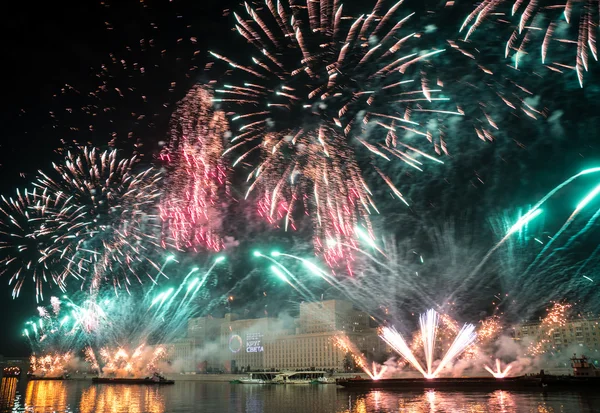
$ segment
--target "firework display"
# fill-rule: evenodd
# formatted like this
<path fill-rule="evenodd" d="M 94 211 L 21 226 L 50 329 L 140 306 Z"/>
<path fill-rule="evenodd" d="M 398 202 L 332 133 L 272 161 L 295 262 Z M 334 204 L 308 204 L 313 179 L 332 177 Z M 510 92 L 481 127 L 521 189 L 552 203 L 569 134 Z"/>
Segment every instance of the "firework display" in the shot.
<path fill-rule="evenodd" d="M 0 262 L 3 266 L 2 273 L 9 276 L 9 285 L 13 285 L 13 298 L 17 297 L 26 279 L 30 277 L 35 284 L 36 296 L 43 298 L 43 283 L 51 281 L 64 288 L 57 255 L 53 254 L 53 248 L 47 249 L 52 243 L 52 232 L 44 223 L 51 218 L 49 208 L 54 209 L 57 205 L 46 191 L 39 193 L 36 188 L 32 191 L 16 191 L 15 197 L 1 197 L 2 203 L 0 210 L 0 229 L 2 258 Z"/>
<path fill-rule="evenodd" d="M 387 370 L 387 366 L 379 366 L 373 361 L 370 367 L 364 355 L 358 350 L 353 342 L 346 337 L 342 336 L 335 336 L 334 341 L 335 345 L 351 356 L 355 364 L 361 369 L 373 380 L 378 380 L 382 378 Z"/>
<path fill-rule="evenodd" d="M 102 373 L 114 377 L 138 377 L 158 371 L 158 363 L 163 360 L 166 354 L 166 349 L 162 346 L 158 345 L 151 349 L 147 348 L 146 344 L 142 344 L 129 353 L 122 347 L 117 349 L 103 348 L 100 351 L 100 358 L 103 364 Z M 92 359 L 91 364 L 96 366 L 95 359 Z"/>
<path fill-rule="evenodd" d="M 179 285 L 156 292 L 153 286 L 130 295 L 116 297 L 111 290 L 82 295 L 81 299 L 60 298 L 53 297 L 53 303 L 48 307 L 38 307 L 39 316 L 29 321 L 23 333 L 28 339 L 37 360 L 51 360 L 54 366 L 67 361 L 55 355 L 71 354 L 70 361 L 76 353 L 84 351 L 86 361 L 101 374 L 122 377 L 142 377 L 157 370 L 157 363 L 165 358 L 167 350 L 164 343 L 170 343 L 186 326 L 188 321 L 198 310 L 197 303 L 215 267 L 223 261 L 225 257 L 217 257 L 209 267 L 203 271 L 196 267 L 191 269 Z M 164 265 L 162 271 L 169 271 Z"/>
<path fill-rule="evenodd" d="M 90 328 L 93 319 L 103 316 L 101 309 L 90 309 L 86 302 L 90 300 L 85 300 L 81 306 L 77 305 L 66 296 L 63 298 L 51 297 L 52 303 L 49 307 L 38 306 L 38 316 L 27 321 L 23 334 L 28 340 L 34 354 L 65 354 L 73 350 L 82 339 L 82 334 Z"/>
<path fill-rule="evenodd" d="M 33 354 L 30 359 L 31 370 L 34 375 L 42 377 L 49 377 L 47 378 L 64 376 L 68 371 L 69 364 L 73 358 L 73 354 L 70 352 L 61 354 L 57 353 L 53 354 L 48 354 L 37 357 Z"/>
<path fill-rule="evenodd" d="M 39 176 L 33 184 L 36 189 L 32 192 L 17 193 L 17 198 L 4 199 L 3 220 L 4 249 L 10 249 L 4 261 L 8 269 L 12 268 L 12 277 L 9 282 L 16 284 L 12 295 L 17 296 L 23 283 L 24 277 L 19 278 L 22 274 L 31 272 L 36 285 L 36 297 L 42 297 L 42 282 L 52 282 L 64 291 L 69 276 L 92 289 L 97 288 L 106 278 L 116 288 L 128 289 L 140 263 L 148 262 L 154 265 L 150 258 L 152 248 L 158 244 L 153 228 L 155 203 L 160 193 L 157 185 L 161 176 L 151 168 L 138 172 L 133 171 L 137 158 L 119 159 L 116 150 L 101 152 L 86 147 L 67 155 L 63 164 L 54 164 L 53 173 L 39 172 Z M 137 281 L 141 282 L 141 278 L 135 275 Z"/>
<path fill-rule="evenodd" d="M 24 165 L 18 190 L 10 183 L 0 198 L 0 274 L 17 297 L 36 298 L 36 316 L 16 320 L 31 351 L 31 371 L 39 379 L 91 374 L 110 378 L 144 378 L 155 374 L 299 370 L 313 357 L 312 371 L 337 370 L 369 377 L 364 380 L 380 387 L 386 379 L 409 378 L 415 383 L 443 382 L 445 377 L 486 376 L 487 384 L 565 363 L 565 353 L 600 349 L 594 337 L 600 332 L 597 271 L 600 265 L 600 246 L 597 246 L 600 186 L 594 141 L 573 145 L 562 164 L 548 155 L 572 144 L 564 130 L 596 90 L 580 90 L 573 79 L 574 108 L 559 109 L 559 87 L 549 87 L 543 73 L 574 72 L 580 86 L 591 83 L 596 58 L 600 0 L 567 1 L 563 5 L 543 0 L 484 0 L 476 4 L 462 24 L 449 27 L 445 18 L 460 8 L 454 1 L 409 4 L 408 0 L 368 0 L 343 4 L 340 0 L 247 0 L 223 12 L 242 44 L 240 51 L 207 37 L 199 43 L 187 24 L 185 36 L 170 39 L 186 19 L 177 5 L 164 6 L 179 20 L 166 30 L 140 22 L 144 30 L 168 33 L 166 41 L 147 36 L 89 67 L 94 81 L 78 86 L 66 84 L 52 104 L 75 100 L 61 109 L 73 120 L 68 129 L 78 134 L 76 140 L 62 135 L 55 153 L 42 154 L 31 176 Z M 192 63 L 202 46 L 207 62 L 201 74 Z M 508 27 L 503 58 L 497 58 L 497 38 Z M 547 169 L 543 178 L 526 167 L 537 162 Z M 53 127 L 63 129 L 62 115 L 50 111 Z M 484 46 L 478 43 L 481 32 L 495 25 Z M 158 73 L 173 66 L 173 79 Z M 521 182 L 504 182 L 502 172 Z M 143 85 L 161 77 L 155 89 Z M 544 69 L 529 64 L 539 57 Z"/>
<path fill-rule="evenodd" d="M 223 241 L 220 232 L 224 199 L 223 195 L 227 192 L 227 166 L 222 157 L 224 150 L 224 140 L 229 127 L 224 112 L 216 111 L 212 108 L 212 94 L 208 88 L 198 85 L 191 89 L 173 114 L 169 145 L 163 151 L 160 156 L 170 170 L 166 180 L 166 189 L 160 201 L 160 214 L 167 237 L 177 249 L 188 249 L 197 251 L 200 246 L 213 251 L 220 251 L 223 247 Z"/>
<path fill-rule="evenodd" d="M 465 40 L 473 36 L 476 31 L 486 20 L 495 19 L 499 25 L 508 24 L 510 36 L 505 44 L 505 58 L 510 56 L 517 68 L 524 57 L 531 54 L 551 70 L 561 72 L 572 70 L 576 72 L 579 83 L 583 86 L 584 71 L 587 72 L 592 59 L 598 61 L 597 41 L 600 6 L 599 0 L 568 1 L 562 4 L 556 4 L 550 1 L 522 0 L 484 0 L 465 19 L 460 30 L 465 32 Z M 568 50 L 569 60 L 562 60 L 564 49 Z M 539 53 L 530 52 L 535 47 Z"/>
<path fill-rule="evenodd" d="M 374 167 L 396 199 L 408 203 L 394 181 L 376 164 L 397 159 L 418 169 L 426 162 L 441 162 L 436 157 L 446 148 L 442 138 L 433 136 L 427 128 L 428 115 L 463 116 L 456 108 L 450 111 L 435 105 L 449 100 L 419 67 L 445 50 L 439 49 L 413 51 L 418 45 L 419 34 L 406 28 L 415 18 L 413 13 L 403 10 L 400 2 L 386 5 L 384 1 L 377 1 L 370 13 L 354 17 L 347 16 L 346 6 L 336 2 L 309 2 L 305 8 L 285 1 L 275 3 L 269 0 L 264 8 L 247 1 L 244 15 L 234 13 L 237 32 L 263 55 L 259 58 L 254 57 L 249 67 L 212 51 L 213 56 L 236 69 L 246 78 L 243 83 L 225 84 L 215 101 L 224 103 L 236 113 L 232 120 L 236 133 L 228 150 L 242 150 L 233 165 L 258 159 L 248 177 L 251 182 L 248 194 L 256 189 L 259 213 L 273 223 L 283 220 L 285 228 L 293 227 L 298 208 L 313 217 L 315 232 L 315 248 L 330 264 L 343 263 L 350 265 L 347 255 L 351 255 L 343 244 L 351 241 L 351 230 L 358 221 L 370 225 L 369 214 L 377 211 L 371 191 L 358 164 L 356 151 L 361 148 L 371 154 Z M 326 243 L 329 238 L 341 241 L 334 248 Z"/>
<path fill-rule="evenodd" d="M 387 327 L 382 328 L 380 336 L 391 348 L 404 358 L 417 370 L 426 378 L 434 378 L 438 376 L 442 370 L 465 350 L 469 346 L 474 342 L 476 338 L 475 327 L 471 324 L 466 324 L 461 328 L 450 346 L 435 369 L 433 368 L 434 354 L 439 319 L 439 315 L 435 310 L 431 309 L 420 316 L 420 334 L 424 356 L 426 361 L 425 365 L 422 365 L 410 348 L 401 334 L 393 328 Z"/>
<path fill-rule="evenodd" d="M 48 226 L 54 231 L 52 242 L 56 252 L 66 262 L 61 275 L 63 282 L 69 275 L 77 278 L 96 289 L 102 278 L 110 275 L 110 282 L 116 287 L 128 288 L 137 263 L 147 260 L 150 255 L 148 251 L 157 241 L 152 229 L 155 203 L 160 193 L 157 186 L 161 176 L 151 168 L 134 172 L 136 158 L 120 159 L 116 150 L 100 152 L 95 149 L 84 148 L 76 153 L 68 153 L 63 164 L 55 164 L 53 173 L 46 174 L 40 171 L 40 176 L 34 184 L 39 190 L 48 190 L 57 201 L 65 200 L 61 208 L 53 212 Z"/>
<path fill-rule="evenodd" d="M 571 305 L 567 303 L 557 303 L 559 302 L 553 304 L 552 308 L 549 309 L 547 314 L 542 321 L 541 325 L 542 335 L 528 347 L 528 353 L 532 355 L 536 355 L 543 351 L 544 345 L 548 343 L 556 329 L 560 328 L 565 326 L 567 311 L 570 309 Z"/>
<path fill-rule="evenodd" d="M 496 359 L 496 369 L 495 371 L 490 367 L 486 365 L 484 367 L 487 371 L 491 373 L 495 378 L 502 378 L 507 377 L 512 367 L 513 366 L 508 366 L 503 370 L 502 371 L 501 365 L 501 361 L 498 359 Z"/>

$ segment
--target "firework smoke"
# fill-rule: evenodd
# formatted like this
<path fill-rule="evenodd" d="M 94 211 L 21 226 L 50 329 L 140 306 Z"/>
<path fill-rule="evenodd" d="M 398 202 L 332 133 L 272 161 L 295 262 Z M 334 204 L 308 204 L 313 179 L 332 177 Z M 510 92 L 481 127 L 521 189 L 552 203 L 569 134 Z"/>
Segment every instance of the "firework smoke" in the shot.
<path fill-rule="evenodd" d="M 349 353 L 357 366 L 363 370 L 372 380 L 378 380 L 382 378 L 387 370 L 387 366 L 379 366 L 374 361 L 370 367 L 364 355 L 361 353 L 348 337 L 338 335 L 333 338 L 334 345 L 335 345 L 346 353 Z"/>
<path fill-rule="evenodd" d="M 503 370 L 502 371 L 500 359 L 496 359 L 496 371 L 492 370 L 492 368 L 486 365 L 484 367 L 487 371 L 491 373 L 495 378 L 503 378 L 507 377 L 508 374 L 512 367 L 513 366 L 508 366 Z"/>

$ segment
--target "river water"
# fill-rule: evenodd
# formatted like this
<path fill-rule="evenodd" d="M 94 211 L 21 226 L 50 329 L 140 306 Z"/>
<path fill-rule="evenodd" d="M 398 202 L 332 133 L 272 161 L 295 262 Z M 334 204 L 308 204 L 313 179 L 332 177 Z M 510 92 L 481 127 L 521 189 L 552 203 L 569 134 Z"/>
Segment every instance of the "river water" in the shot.
<path fill-rule="evenodd" d="M 189 381 L 178 382 L 171 386 L 117 385 L 94 385 L 89 381 L 38 381 L 26 382 L 3 378 L 0 387 L 0 412 L 11 412 L 60 413 L 67 412 L 90 413 L 96 412 L 167 413 L 199 412 L 210 413 L 244 412 L 249 413 L 316 413 L 443 412 L 483 412 L 487 413 L 530 412 L 542 413 L 559 412 L 600 412 L 600 392 L 590 393 L 555 393 L 500 391 L 484 392 L 426 391 L 412 392 L 367 390 L 363 391 L 347 390 L 331 385 L 246 385 Z"/>

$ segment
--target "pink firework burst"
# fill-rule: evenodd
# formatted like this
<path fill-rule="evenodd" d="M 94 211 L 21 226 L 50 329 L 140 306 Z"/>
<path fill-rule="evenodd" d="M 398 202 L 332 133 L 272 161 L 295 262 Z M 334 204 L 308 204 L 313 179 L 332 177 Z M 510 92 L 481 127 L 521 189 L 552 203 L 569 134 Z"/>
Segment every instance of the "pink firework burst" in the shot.
<path fill-rule="evenodd" d="M 180 103 L 172 118 L 171 139 L 168 145 L 161 154 L 161 159 L 166 162 L 170 171 L 166 189 L 160 204 L 160 214 L 163 224 L 163 231 L 168 241 L 178 249 L 196 251 L 200 248 L 219 251 L 224 247 L 220 233 L 223 196 L 228 192 L 227 167 L 222 156 L 224 149 L 224 140 L 229 128 L 224 113 L 213 108 L 212 103 L 212 94 L 209 88 L 198 84 L 192 88 Z"/>

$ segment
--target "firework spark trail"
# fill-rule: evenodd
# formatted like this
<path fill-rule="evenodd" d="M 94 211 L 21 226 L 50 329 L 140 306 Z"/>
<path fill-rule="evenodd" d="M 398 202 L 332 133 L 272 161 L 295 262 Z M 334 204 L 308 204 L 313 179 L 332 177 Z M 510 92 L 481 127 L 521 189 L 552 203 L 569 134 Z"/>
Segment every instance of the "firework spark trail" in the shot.
<path fill-rule="evenodd" d="M 43 283 L 54 282 L 61 290 L 65 289 L 64 281 L 58 268 L 58 259 L 52 238 L 53 232 L 47 227 L 46 223 L 51 217 L 51 210 L 62 207 L 60 201 L 51 197 L 48 190 L 38 191 L 35 187 L 33 191 L 26 190 L 22 191 L 17 190 L 14 198 L 1 196 L 0 209 L 0 249 L 4 257 L 0 261 L 3 268 L 0 274 L 10 274 L 9 285 L 14 284 L 12 295 L 14 299 L 18 297 L 23 284 L 27 278 L 31 277 L 35 285 L 36 301 L 43 300 Z"/>
<path fill-rule="evenodd" d="M 203 60 L 199 37 L 205 32 L 192 11 L 170 2 L 162 6 L 158 4 L 139 3 L 130 10 L 138 21 L 138 31 L 132 33 L 130 25 L 122 19 L 119 11 L 108 2 L 103 2 L 93 14 L 104 27 L 93 29 L 97 35 L 107 39 L 114 39 L 107 48 L 98 49 L 87 57 L 82 57 L 81 65 L 87 69 L 78 76 L 69 76 L 70 81 L 53 87 L 51 104 L 44 106 L 44 113 L 56 135 L 64 142 L 85 141 L 104 142 L 111 147 L 140 152 L 142 156 L 147 150 L 148 138 L 156 134 L 156 125 L 168 123 L 169 111 L 159 109 L 171 107 L 173 103 L 173 96 L 184 92 L 183 87 L 189 84 L 189 79 L 198 77 L 202 70 L 198 60 Z"/>
<path fill-rule="evenodd" d="M 575 209 L 563 225 L 544 247 L 525 271 L 525 275 L 533 268 L 535 267 L 538 262 L 553 244 L 568 228 L 573 222 L 576 217 L 583 209 L 590 202 L 600 193 L 600 185 L 598 185 L 577 205 Z M 595 221 L 597 214 L 597 212 L 588 223 L 585 227 L 589 229 L 590 225 L 589 223 Z M 554 254 L 550 254 L 546 259 L 541 262 L 541 265 L 545 264 Z M 566 248 L 572 242 L 570 239 L 565 246 Z M 576 238 L 574 235 L 573 241 Z M 582 233 L 583 230 L 579 232 Z"/>
<path fill-rule="evenodd" d="M 309 301 L 316 301 L 316 298 L 312 292 L 296 277 L 283 265 L 272 258 L 259 252 L 260 251 L 255 251 L 253 256 L 262 257 L 274 263 L 276 267 L 271 268 L 276 275 L 295 289 L 306 299 Z M 287 278 L 287 277 L 291 278 L 297 285 L 293 285 Z M 275 256 L 282 254 L 273 254 Z M 280 272 L 283 271 L 284 273 Z"/>
<path fill-rule="evenodd" d="M 433 377 L 437 377 L 440 372 L 452 361 L 461 355 L 476 339 L 475 327 L 471 324 L 465 324 L 461 329 L 453 342 L 449 348 L 433 373 Z"/>
<path fill-rule="evenodd" d="M 86 350 L 86 359 L 104 374 L 140 375 L 153 370 L 158 360 L 165 357 L 164 343 L 172 342 L 187 325 L 188 320 L 200 311 L 198 300 L 201 289 L 216 266 L 224 261 L 224 257 L 216 257 L 207 269 L 192 268 L 178 285 L 164 288 L 160 291 L 154 291 L 157 286 L 153 284 L 147 289 L 143 284 L 131 294 L 124 294 L 116 298 L 109 287 L 90 294 L 84 294 L 82 299 L 63 297 L 59 313 L 55 314 L 47 310 L 43 312 L 44 316 L 32 319 L 26 326 L 24 333 L 36 354 L 51 354 L 69 351 Z M 166 262 L 177 261 L 169 256 Z"/>
<path fill-rule="evenodd" d="M 502 331 L 502 327 L 500 317 L 496 315 L 494 315 L 484 319 L 480 321 L 480 325 L 477 331 L 477 345 L 484 346 L 488 344 L 493 340 L 499 336 Z"/>
<path fill-rule="evenodd" d="M 546 117 L 546 110 L 536 108 L 540 104 L 534 101 L 534 92 L 516 81 L 522 77 L 523 70 L 504 65 L 484 66 L 481 62 L 485 60 L 485 55 L 470 42 L 447 39 L 449 47 L 442 58 L 446 65 L 455 65 L 464 69 L 458 74 L 442 65 L 444 70 L 435 68 L 429 69 L 427 76 L 444 88 L 446 94 L 454 97 L 456 109 L 445 107 L 450 115 L 454 111 L 464 117 L 464 122 L 471 124 L 477 137 L 484 142 L 491 142 L 497 139 L 498 133 L 506 123 L 504 118 L 523 117 L 535 120 Z M 440 151 L 448 155 L 449 150 L 444 139 L 440 139 Z M 447 135 L 453 132 L 447 129 L 452 127 L 451 122 L 443 127 L 443 133 Z M 514 140 L 517 145 L 524 147 L 520 141 Z M 418 112 L 426 109 L 413 109 Z"/>
<path fill-rule="evenodd" d="M 557 186 L 549 192 L 541 199 L 525 214 L 513 225 L 509 229 L 499 242 L 495 246 L 489 250 L 480 262 L 464 280 L 465 283 L 474 276 L 479 273 L 480 270 L 493 254 L 497 250 L 515 233 L 519 231 L 531 221 L 542 213 L 543 211 L 540 207 L 556 193 L 579 177 L 590 174 L 594 174 L 600 172 L 600 167 L 595 167 L 586 169 L 572 176 Z M 569 219 L 565 223 L 560 231 L 555 235 L 554 239 L 563 232 L 573 219 L 600 191 L 600 186 L 598 186 L 585 197 L 576 208 Z M 542 253 L 548 249 L 546 244 L 542 252 L 526 270 L 526 274 L 540 258 Z M 451 300 L 456 292 L 449 296 Z"/>
<path fill-rule="evenodd" d="M 63 376 L 67 371 L 68 365 L 73 358 L 73 353 L 69 351 L 64 353 L 57 353 L 43 354 L 36 356 L 35 354 L 30 357 L 30 368 L 34 375 L 41 377 L 46 377 L 50 378 Z"/>
<path fill-rule="evenodd" d="M 594 250 L 583 262 L 578 265 L 577 271 L 575 275 L 578 276 L 588 265 L 597 256 L 600 251 L 600 243 Z"/>
<path fill-rule="evenodd" d="M 98 352 L 103 363 L 102 374 L 109 375 L 115 377 L 140 377 L 157 372 L 158 367 L 157 363 L 162 360 L 167 356 L 167 351 L 165 347 L 161 345 L 151 347 L 144 343 L 138 346 L 131 351 L 129 351 L 122 347 L 113 348 L 109 347 L 104 347 Z M 94 354 L 94 359 L 90 356 L 89 360 L 91 364 L 97 363 Z"/>
<path fill-rule="evenodd" d="M 479 245 L 470 242 L 468 237 L 456 234 L 452 224 L 444 224 L 444 228 L 438 228 L 434 225 L 424 225 L 415 230 L 421 239 L 416 246 L 414 238 L 405 238 L 401 243 L 392 238 L 382 239 L 381 248 L 386 253 L 386 257 L 380 259 L 382 265 L 371 259 L 357 260 L 355 277 L 344 277 L 338 281 L 348 299 L 363 306 L 368 313 L 379 314 L 378 308 L 397 309 L 407 306 L 425 305 L 442 313 L 446 311 L 438 304 L 447 302 L 447 291 L 453 291 L 462 284 L 462 278 L 455 275 L 478 264 L 481 254 Z M 421 261 L 414 250 L 427 249 L 431 251 L 431 259 Z M 418 261 L 414 262 L 412 257 L 417 257 Z"/>
<path fill-rule="evenodd" d="M 467 40 L 485 20 L 497 15 L 500 23 L 510 23 L 512 32 L 506 44 L 505 58 L 512 52 L 517 66 L 520 56 L 527 52 L 523 51 L 532 38 L 540 40 L 542 64 L 546 64 L 551 44 L 574 44 L 576 49 L 574 55 L 575 64 L 567 65 L 563 62 L 555 61 L 546 67 L 552 70 L 561 72 L 565 68 L 574 69 L 581 87 L 583 87 L 583 72 L 589 69 L 589 52 L 597 62 L 598 58 L 596 41 L 600 14 L 600 0 L 586 0 L 575 2 L 577 10 L 574 14 L 579 15 L 579 22 L 571 22 L 574 2 L 568 1 L 564 4 L 556 5 L 544 0 L 484 0 L 467 16 L 460 29 L 461 32 L 466 29 L 465 40 Z M 560 37 L 564 32 L 568 37 Z M 540 27 L 540 22 L 547 26 Z M 550 19 L 545 17 L 551 13 Z"/>
<path fill-rule="evenodd" d="M 371 314 L 373 308 L 365 303 L 371 304 L 374 302 L 381 303 L 381 299 L 388 295 L 384 293 L 380 294 L 380 290 L 373 288 L 375 285 L 368 284 L 367 281 L 372 282 L 379 287 L 384 286 L 388 293 L 391 286 L 385 286 L 386 280 L 385 282 L 380 278 L 376 279 L 365 274 L 362 278 L 353 277 L 338 279 L 309 260 L 290 254 L 284 253 L 277 251 L 272 251 L 271 256 L 276 258 L 281 257 L 291 258 L 300 262 L 309 272 L 312 275 L 318 276 L 368 314 Z M 402 283 L 397 278 L 398 272 L 402 270 L 398 267 L 390 267 L 378 261 L 369 254 L 363 251 L 363 254 L 368 257 L 377 264 L 376 270 L 379 274 L 381 270 L 380 266 L 389 271 L 392 276 L 394 285 L 400 284 L 407 290 L 419 293 L 420 289 L 413 286 L 405 282 L 401 277 Z M 381 322 L 386 320 L 370 315 L 371 319 Z"/>
<path fill-rule="evenodd" d="M 370 228 L 369 214 L 378 211 L 356 160 L 356 150 L 363 148 L 376 162 L 389 162 L 393 157 L 421 170 L 418 158 L 437 159 L 414 146 L 397 144 L 400 137 L 395 132 L 423 137 L 423 146 L 437 150 L 444 145 L 412 117 L 424 116 L 425 120 L 444 114 L 462 115 L 457 111 L 439 111 L 435 105 L 448 100 L 439 89 L 432 89 L 416 68 L 444 50 L 434 50 L 412 53 L 408 51 L 420 37 L 412 33 L 397 41 L 414 13 L 402 13 L 399 1 L 386 9 L 383 0 L 378 1 L 370 13 L 354 18 L 344 16 L 343 7 L 336 2 L 309 2 L 305 8 L 283 0 L 275 4 L 269 0 L 266 7 L 253 7 L 254 3 L 245 2 L 245 17 L 234 12 L 237 32 L 261 53 L 250 66 L 245 66 L 217 53 L 211 52 L 214 57 L 241 71 L 249 80 L 238 85 L 228 85 L 218 91 L 223 97 L 214 100 L 236 106 L 239 135 L 233 137 L 231 150 L 243 151 L 234 163 L 259 161 L 247 179 L 251 182 L 248 193 L 257 192 L 259 214 L 274 224 L 283 221 L 285 228 L 295 229 L 296 212 L 301 207 L 313 220 L 315 249 L 332 266 L 343 264 L 351 271 L 352 255 L 342 246 L 349 243 L 353 229 L 359 220 Z M 395 197 L 406 203 L 405 197 L 389 176 L 376 169 Z M 382 131 L 382 138 L 379 143 L 367 138 L 368 133 L 375 135 Z M 327 245 L 328 238 L 337 241 L 334 248 Z"/>
<path fill-rule="evenodd" d="M 426 378 L 431 379 L 439 376 L 440 372 L 450 363 L 462 354 L 476 339 L 475 327 L 471 324 L 465 324 L 458 332 L 449 348 L 444 354 L 441 361 L 434 370 L 433 367 L 435 339 L 438 330 L 439 314 L 432 309 L 420 316 L 420 339 L 425 355 L 426 365 L 422 366 L 409 346 L 401 334 L 397 332 L 394 328 L 387 327 L 383 327 L 380 333 L 380 337 L 401 356 L 403 357 Z"/>
<path fill-rule="evenodd" d="M 434 352 L 436 341 L 436 336 L 438 327 L 439 317 L 438 313 L 434 310 L 430 309 L 425 314 L 421 314 L 419 320 L 421 335 L 421 340 L 425 355 L 427 374 L 429 377 L 433 377 L 432 374 L 433 370 L 432 367 L 434 360 Z"/>
<path fill-rule="evenodd" d="M 134 274 L 136 279 L 141 282 L 136 270 L 145 262 L 155 265 L 148 257 L 150 249 L 157 245 L 152 223 L 153 218 L 152 211 L 159 195 L 158 183 L 161 176 L 150 168 L 137 173 L 133 169 L 137 161 L 135 157 L 119 160 L 116 150 L 101 152 L 86 147 L 74 153 L 68 152 L 63 164 L 54 164 L 54 172 L 47 174 L 41 171 L 33 185 L 42 193 L 47 195 L 52 207 L 45 210 L 43 220 L 38 220 L 39 226 L 34 233 L 39 242 L 44 241 L 39 247 L 44 256 L 44 261 L 51 260 L 57 264 L 53 266 L 55 281 L 60 287 L 71 276 L 95 288 L 108 277 L 115 289 L 124 288 L 128 290 L 131 283 L 130 275 Z"/>
<path fill-rule="evenodd" d="M 221 223 L 222 198 L 228 191 L 228 168 L 223 158 L 225 136 L 229 128 L 224 112 L 212 109 L 212 91 L 205 86 L 197 85 L 191 89 L 173 114 L 169 145 L 162 152 L 160 157 L 171 170 L 165 180 L 166 188 L 160 202 L 160 214 L 163 225 L 163 231 L 176 248 L 197 251 L 201 248 L 220 252 L 224 247 L 220 233 Z"/>
<path fill-rule="evenodd" d="M 350 353 L 356 365 L 362 369 L 372 380 L 377 380 L 381 379 L 387 370 L 387 366 L 382 366 L 380 369 L 374 361 L 371 367 L 369 367 L 368 362 L 364 355 L 359 351 L 354 343 L 347 337 L 339 335 L 332 339 L 335 346 L 339 348 L 346 353 Z"/>
<path fill-rule="evenodd" d="M 309 270 L 311 274 L 315 275 L 321 278 L 334 288 L 343 293 L 341 285 L 336 278 L 326 272 L 310 261 L 300 257 L 294 255 L 278 252 L 280 251 L 275 251 L 270 254 L 274 257 L 288 257 L 299 261 L 303 264 L 305 268 Z"/>
<path fill-rule="evenodd" d="M 420 363 L 416 358 L 414 354 L 409 347 L 401 334 L 393 328 L 383 327 L 380 334 L 380 338 L 384 341 L 395 351 L 411 364 L 415 369 L 421 373 L 424 377 L 429 378 L 428 375 L 423 368 Z"/>
<path fill-rule="evenodd" d="M 503 378 L 507 377 L 510 370 L 511 370 L 512 366 L 508 366 L 503 370 L 502 371 L 500 359 L 496 359 L 496 368 L 495 372 L 490 366 L 484 365 L 484 368 L 493 375 L 493 377 L 500 379 Z"/>
<path fill-rule="evenodd" d="M 554 332 L 557 329 L 565 326 L 568 312 L 571 307 L 571 305 L 567 303 L 562 303 L 554 302 L 552 308 L 547 310 L 548 314 L 544 318 L 541 323 L 540 330 L 541 335 L 536 342 L 532 343 L 528 346 L 527 353 L 533 356 L 540 355 L 545 351 L 544 346 L 550 343 Z"/>
<path fill-rule="evenodd" d="M 81 321 L 84 317 L 82 309 L 80 307 L 72 305 L 70 300 L 67 298 L 63 301 L 56 297 L 51 297 L 51 302 L 50 306 L 37 308 L 38 316 L 31 319 L 26 322 L 23 334 L 27 339 L 33 353 L 38 355 L 59 354 L 64 354 L 70 352 L 77 347 L 83 336 L 83 332 L 81 328 Z"/>

